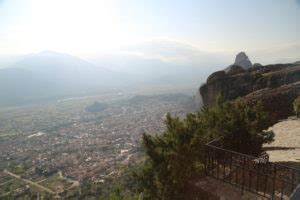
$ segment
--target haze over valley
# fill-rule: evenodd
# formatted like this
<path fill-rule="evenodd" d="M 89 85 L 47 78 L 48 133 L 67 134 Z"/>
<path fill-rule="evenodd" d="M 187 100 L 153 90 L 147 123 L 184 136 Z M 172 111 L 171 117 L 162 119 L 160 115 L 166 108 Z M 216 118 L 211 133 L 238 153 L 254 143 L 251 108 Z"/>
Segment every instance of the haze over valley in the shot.
<path fill-rule="evenodd" d="M 299 138 L 297 131 L 300 126 L 300 0 L 227 0 L 168 0 L 164 1 L 118 0 L 0 0 L 0 199 L 46 199 L 76 199 L 93 200 L 98 199 L 121 200 L 137 199 L 141 200 L 158 199 L 170 200 L 227 199 L 251 199 L 254 194 L 269 198 L 288 199 L 300 181 L 300 166 L 297 152 L 300 147 L 287 145 L 285 141 L 292 141 L 296 145 Z M 222 180 L 211 181 L 210 177 L 221 171 L 223 175 Z M 286 174 L 280 166 L 286 166 L 294 175 Z M 285 127 L 288 131 L 288 139 L 283 135 Z M 236 181 L 230 186 L 221 184 L 232 183 L 233 176 Z M 250 186 L 246 193 L 244 183 Z"/>

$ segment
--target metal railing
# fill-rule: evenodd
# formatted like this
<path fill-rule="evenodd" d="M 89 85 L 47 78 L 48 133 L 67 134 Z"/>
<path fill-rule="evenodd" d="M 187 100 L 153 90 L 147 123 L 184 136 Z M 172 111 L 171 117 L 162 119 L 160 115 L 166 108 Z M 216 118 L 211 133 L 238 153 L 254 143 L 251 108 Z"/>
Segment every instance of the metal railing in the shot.
<path fill-rule="evenodd" d="M 218 179 L 241 188 L 242 194 L 245 190 L 270 199 L 288 199 L 300 182 L 300 169 L 295 168 L 270 162 L 264 159 L 247 155 L 219 147 L 219 141 L 223 138 L 218 138 L 205 145 L 205 171 L 207 175 Z"/>

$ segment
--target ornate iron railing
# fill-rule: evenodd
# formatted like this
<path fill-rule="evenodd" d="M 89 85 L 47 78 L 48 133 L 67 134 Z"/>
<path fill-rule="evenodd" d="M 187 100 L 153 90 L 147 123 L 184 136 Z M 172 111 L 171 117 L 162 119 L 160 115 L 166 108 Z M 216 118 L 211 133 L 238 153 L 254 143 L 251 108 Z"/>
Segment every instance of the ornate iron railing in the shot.
<path fill-rule="evenodd" d="M 207 175 L 218 179 L 241 188 L 242 194 L 245 190 L 270 199 L 288 199 L 300 182 L 300 169 L 295 168 L 270 162 L 264 158 L 260 158 L 247 155 L 233 151 L 225 149 L 219 146 L 221 138 L 216 139 L 205 145 L 205 170 Z"/>

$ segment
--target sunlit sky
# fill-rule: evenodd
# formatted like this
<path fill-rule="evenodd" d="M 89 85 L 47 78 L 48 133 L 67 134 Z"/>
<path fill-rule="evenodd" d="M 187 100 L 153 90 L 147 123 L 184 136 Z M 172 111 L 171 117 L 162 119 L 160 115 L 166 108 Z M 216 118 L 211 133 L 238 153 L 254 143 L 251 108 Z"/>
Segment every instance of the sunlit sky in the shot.
<path fill-rule="evenodd" d="M 294 0 L 172 0 L 0 0 L 0 54 L 21 54 L 49 50 L 64 52 L 76 55 L 96 54 L 102 52 L 112 52 L 117 51 L 128 45 L 132 45 L 158 38 L 163 39 L 178 41 L 196 46 L 201 50 L 210 51 L 220 51 L 259 50 L 279 48 L 287 48 L 294 45 L 300 45 L 300 0 Z"/>

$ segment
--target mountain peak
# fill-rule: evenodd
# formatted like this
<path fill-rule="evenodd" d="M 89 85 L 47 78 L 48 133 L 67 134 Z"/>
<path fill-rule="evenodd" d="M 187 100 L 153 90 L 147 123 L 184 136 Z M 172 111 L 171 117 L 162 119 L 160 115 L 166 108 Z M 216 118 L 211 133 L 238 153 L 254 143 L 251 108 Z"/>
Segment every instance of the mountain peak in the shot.
<path fill-rule="evenodd" d="M 244 69 L 248 69 L 253 66 L 252 63 L 248 57 L 245 52 L 239 52 L 236 56 L 235 61 L 234 63 L 230 65 L 226 68 L 224 70 L 225 72 L 229 72 L 231 70 L 232 66 L 239 66 L 243 68 Z"/>
<path fill-rule="evenodd" d="M 245 52 L 241 52 L 237 54 L 235 60 L 234 64 L 232 65 L 237 65 L 243 67 L 244 69 L 248 69 L 248 68 L 252 67 L 252 63 L 249 59 Z"/>
<path fill-rule="evenodd" d="M 42 51 L 36 54 L 47 55 L 53 55 L 62 54 L 54 51 L 49 50 L 45 50 L 43 51 Z"/>
<path fill-rule="evenodd" d="M 238 62 L 242 60 L 246 60 L 249 59 L 245 52 L 240 52 L 236 55 L 235 62 Z"/>

